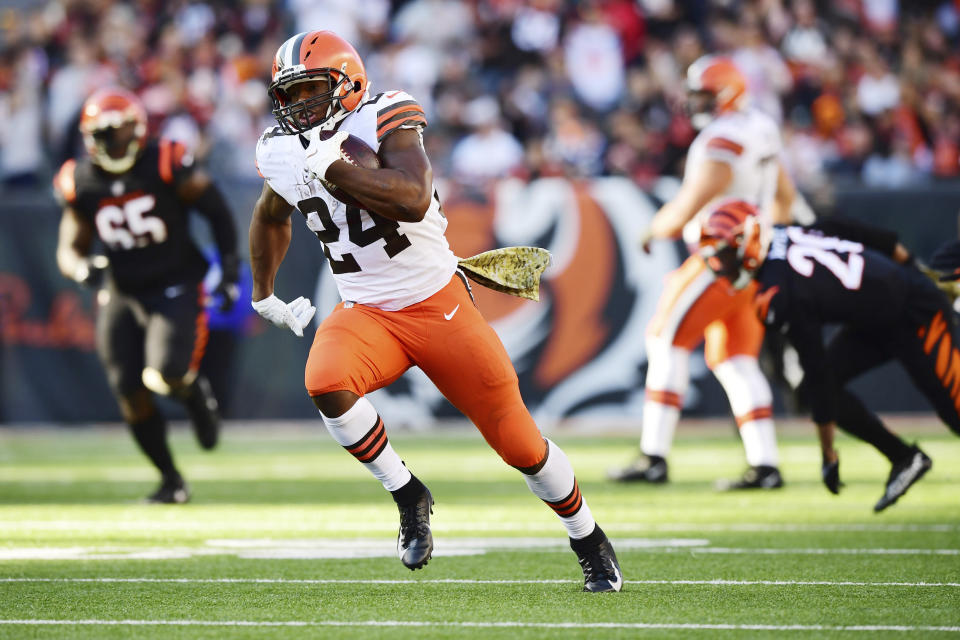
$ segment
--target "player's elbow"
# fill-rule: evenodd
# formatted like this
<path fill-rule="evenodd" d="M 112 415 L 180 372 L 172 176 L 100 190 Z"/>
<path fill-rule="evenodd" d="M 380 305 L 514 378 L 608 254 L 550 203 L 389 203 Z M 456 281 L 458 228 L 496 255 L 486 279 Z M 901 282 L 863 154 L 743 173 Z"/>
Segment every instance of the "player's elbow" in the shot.
<path fill-rule="evenodd" d="M 414 223 L 422 221 L 430 207 L 431 199 L 431 195 L 429 189 L 418 188 L 411 190 L 410 194 L 402 202 L 398 202 L 398 219 L 403 222 L 409 222 Z"/>

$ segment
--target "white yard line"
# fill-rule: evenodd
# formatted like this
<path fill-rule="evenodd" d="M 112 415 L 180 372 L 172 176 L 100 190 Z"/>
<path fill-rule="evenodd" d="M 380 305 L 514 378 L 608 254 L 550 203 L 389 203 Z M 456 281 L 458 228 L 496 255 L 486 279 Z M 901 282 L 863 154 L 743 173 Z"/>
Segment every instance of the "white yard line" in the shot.
<path fill-rule="evenodd" d="M 204 545 L 194 546 L 77 545 L 73 546 L 36 546 L 0 545 L 0 561 L 15 560 L 88 560 L 181 559 L 222 555 L 248 559 L 361 559 L 395 556 L 395 545 L 387 539 L 367 539 L 316 538 L 308 539 L 250 538 L 206 540 Z M 906 556 L 960 556 L 960 548 L 850 548 L 846 547 L 768 548 L 711 546 L 708 539 L 615 538 L 614 542 L 618 550 L 649 553 L 772 555 L 821 555 Z M 570 553 L 564 538 L 444 538 L 438 539 L 434 556 L 470 556 L 513 551 L 533 550 L 539 553 Z"/>
<path fill-rule="evenodd" d="M 60 578 L 0 578 L 0 583 L 152 583 L 197 584 L 281 584 L 304 585 L 345 584 L 441 585 L 458 584 L 563 584 L 578 583 L 580 580 L 555 579 L 347 579 L 220 578 Z M 854 586 L 877 587 L 938 587 L 955 588 L 960 587 L 960 582 L 890 582 L 834 581 L 772 580 L 744 580 L 711 579 L 707 580 L 624 580 L 625 584 L 648 585 L 695 585 L 718 586 Z"/>
<path fill-rule="evenodd" d="M 206 620 L 101 620 L 97 619 L 77 620 L 24 619 L 20 620 L 0 620 L 0 625 L 139 626 L 195 626 L 218 627 L 378 627 L 503 628 L 578 629 L 650 629 L 768 631 L 864 631 L 869 632 L 888 631 L 911 632 L 960 632 L 960 626 L 898 625 L 798 625 L 669 623 L 562 622 L 546 623 L 514 621 L 493 622 L 354 621 L 319 620 L 315 621 L 265 621 L 243 620 L 224 621 Z"/>
<path fill-rule="evenodd" d="M 690 533 L 791 532 L 894 532 L 943 533 L 960 532 L 960 525 L 943 523 L 915 524 L 854 523 L 844 524 L 760 523 L 662 523 L 631 522 L 604 524 L 605 531 L 625 533 L 638 532 Z M 102 519 L 5 520 L 0 516 L 0 532 L 35 531 L 143 531 L 145 518 L 138 518 L 128 521 L 106 521 Z M 394 514 L 381 522 L 357 521 L 321 522 L 283 521 L 282 528 L 320 532 L 366 532 L 391 531 L 395 529 Z M 553 531 L 554 524 L 520 523 L 447 522 L 434 524 L 434 532 L 528 532 Z M 182 531 L 185 525 L 180 521 L 161 522 L 150 521 L 150 531 Z M 247 531 L 275 530 L 281 527 L 274 521 L 268 521 L 243 523 Z M 226 529 L 221 522 L 190 522 L 193 531 L 221 531 Z"/>

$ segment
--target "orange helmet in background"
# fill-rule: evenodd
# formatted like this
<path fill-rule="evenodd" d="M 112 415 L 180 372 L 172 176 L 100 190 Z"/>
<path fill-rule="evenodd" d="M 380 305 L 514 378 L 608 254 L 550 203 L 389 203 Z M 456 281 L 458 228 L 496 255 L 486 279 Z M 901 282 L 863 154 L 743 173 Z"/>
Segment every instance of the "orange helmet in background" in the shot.
<path fill-rule="evenodd" d="M 271 83 L 267 89 L 273 105 L 272 113 L 285 133 L 302 133 L 316 126 L 326 130 L 331 129 L 340 121 L 359 106 L 369 85 L 364 65 L 358 53 L 351 44 L 331 31 L 312 31 L 298 34 L 290 38 L 280 46 L 274 58 Z M 296 83 L 329 79 L 329 90 L 305 100 L 291 102 L 287 90 Z"/>
<path fill-rule="evenodd" d="M 83 136 L 84 143 L 93 163 L 111 173 L 124 173 L 130 169 L 145 146 L 147 135 L 147 115 L 146 110 L 139 98 L 131 92 L 121 88 L 106 88 L 93 93 L 83 104 L 79 128 Z"/>
<path fill-rule="evenodd" d="M 748 284 L 753 274 L 761 265 L 765 257 L 766 249 L 757 209 L 754 205 L 742 200 L 728 200 L 713 207 L 702 222 L 698 253 L 704 258 L 707 265 L 717 276 L 727 278 L 735 288 L 740 289 Z"/>
<path fill-rule="evenodd" d="M 723 113 L 739 110 L 743 107 L 747 93 L 747 82 L 743 75 L 730 59 L 711 55 L 699 57 L 687 70 L 687 90 L 691 96 L 688 100 L 688 105 L 691 112 L 691 120 L 696 128 L 701 129 L 714 117 Z"/>

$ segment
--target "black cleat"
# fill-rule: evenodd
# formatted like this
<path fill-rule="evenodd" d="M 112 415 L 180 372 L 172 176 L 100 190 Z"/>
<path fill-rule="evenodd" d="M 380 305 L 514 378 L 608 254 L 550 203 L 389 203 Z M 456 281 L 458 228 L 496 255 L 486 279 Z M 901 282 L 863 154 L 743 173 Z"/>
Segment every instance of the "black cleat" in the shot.
<path fill-rule="evenodd" d="M 176 478 L 168 479 L 164 479 L 159 487 L 155 492 L 144 499 L 144 502 L 150 504 L 183 504 L 189 501 L 190 497 L 190 493 L 189 488 L 182 477 L 177 476 Z"/>
<path fill-rule="evenodd" d="M 662 484 L 668 482 L 668 466 L 664 457 L 640 454 L 637 459 L 626 467 L 618 469 L 612 469 L 608 471 L 608 479 L 619 482 L 644 482 L 654 484 Z"/>
<path fill-rule="evenodd" d="M 433 547 L 433 542 L 430 527 L 430 516 L 434 502 L 430 491 L 426 489 L 415 502 L 405 505 L 398 505 L 400 516 L 400 525 L 397 543 L 398 554 L 402 562 L 408 569 L 415 570 L 426 565 L 431 558 Z"/>
<path fill-rule="evenodd" d="M 879 512 L 894 504 L 902 495 L 932 467 L 932 460 L 915 445 L 911 449 L 911 453 L 905 458 L 894 464 L 888 477 L 884 494 L 874 506 L 874 511 Z"/>
<path fill-rule="evenodd" d="M 598 526 L 594 533 L 599 532 L 600 541 L 590 544 L 584 544 L 586 540 L 570 540 L 571 548 L 576 552 L 584 577 L 583 592 L 617 592 L 621 590 L 623 583 L 622 575 L 615 552 L 609 540 Z M 587 538 L 593 538 L 593 534 Z"/>
<path fill-rule="evenodd" d="M 722 491 L 753 489 L 775 489 L 783 487 L 783 481 L 780 473 L 777 467 L 762 465 L 749 467 L 739 479 L 735 480 L 721 480 L 717 481 L 716 486 L 717 490 Z"/>
<path fill-rule="evenodd" d="M 209 382 L 206 377 L 201 375 L 195 380 L 191 394 L 184 402 L 187 411 L 197 440 L 201 447 L 206 450 L 213 449 L 218 443 L 220 424 L 219 407 Z"/>

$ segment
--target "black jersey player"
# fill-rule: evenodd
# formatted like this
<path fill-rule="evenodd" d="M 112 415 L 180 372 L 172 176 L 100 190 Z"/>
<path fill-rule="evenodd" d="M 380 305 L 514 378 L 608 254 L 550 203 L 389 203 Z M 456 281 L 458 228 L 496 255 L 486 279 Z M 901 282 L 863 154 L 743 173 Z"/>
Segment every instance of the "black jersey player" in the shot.
<path fill-rule="evenodd" d="M 773 228 L 770 240 L 763 239 L 756 217 L 723 203 L 711 210 L 703 226 L 699 250 L 713 270 L 735 283 L 755 278 L 760 284 L 756 298 L 757 311 L 766 325 L 781 331 L 797 351 L 805 376 L 801 388 L 809 402 L 821 441 L 824 483 L 836 494 L 840 486 L 837 455 L 833 447 L 834 424 L 873 445 L 891 461 L 892 467 L 884 493 L 873 509 L 879 512 L 892 504 L 931 467 L 931 459 L 916 446 L 910 446 L 892 432 L 846 386 L 853 378 L 890 360 L 898 360 L 944 422 L 960 436 L 960 334 L 948 299 L 931 279 L 904 259 L 910 255 L 889 235 L 858 225 L 844 225 L 830 229 L 790 226 Z M 839 331 L 825 345 L 823 326 L 840 325 Z M 840 231 L 845 237 L 827 234 Z"/>
<path fill-rule="evenodd" d="M 147 115 L 137 96 L 122 89 L 102 89 L 83 104 L 80 126 L 88 156 L 66 162 L 53 181 L 63 208 L 56 259 L 62 274 L 82 284 L 98 285 L 97 349 L 123 416 L 140 448 L 162 474 L 161 486 L 146 499 L 151 502 L 180 503 L 189 500 L 189 490 L 174 464 L 167 442 L 165 420 L 155 404 L 151 391 L 176 398 L 185 406 L 201 446 L 209 450 L 217 444 L 219 427 L 218 407 L 207 380 L 197 372 L 208 336 L 202 282 L 208 265 L 189 235 L 188 214 L 194 208 L 208 219 L 221 257 L 223 276 L 215 294 L 224 310 L 234 303 L 239 294 L 236 228 L 230 211 L 219 190 L 205 173 L 194 168 L 191 156 L 176 141 L 147 139 Z M 103 246 L 104 255 L 92 255 L 95 239 Z"/>

